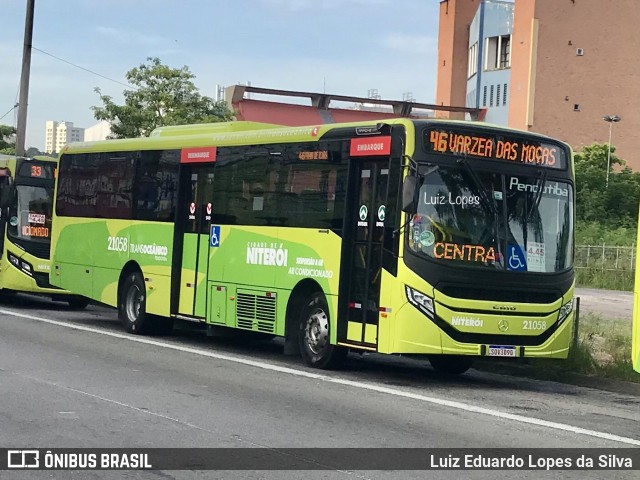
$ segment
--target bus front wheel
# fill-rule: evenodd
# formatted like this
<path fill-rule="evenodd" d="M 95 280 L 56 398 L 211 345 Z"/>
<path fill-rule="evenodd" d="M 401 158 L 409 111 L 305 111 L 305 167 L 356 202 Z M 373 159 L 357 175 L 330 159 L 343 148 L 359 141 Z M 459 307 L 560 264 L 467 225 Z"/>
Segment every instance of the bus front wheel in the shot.
<path fill-rule="evenodd" d="M 123 283 L 118 304 L 119 319 L 127 332 L 135 334 L 149 334 L 164 335 L 171 332 L 173 323 L 171 318 L 156 317 L 146 312 L 146 289 L 143 278 L 139 272 L 134 272 L 128 274 Z"/>
<path fill-rule="evenodd" d="M 437 372 L 452 375 L 457 375 L 465 373 L 472 365 L 473 361 L 471 356 L 457 355 L 429 355 L 429 360 L 431 365 Z"/>
<path fill-rule="evenodd" d="M 300 351 L 304 362 L 310 367 L 323 369 L 338 368 L 349 351 L 345 348 L 330 344 L 330 323 L 328 306 L 326 298 L 322 292 L 315 292 L 306 299 L 301 310 L 298 335 Z"/>

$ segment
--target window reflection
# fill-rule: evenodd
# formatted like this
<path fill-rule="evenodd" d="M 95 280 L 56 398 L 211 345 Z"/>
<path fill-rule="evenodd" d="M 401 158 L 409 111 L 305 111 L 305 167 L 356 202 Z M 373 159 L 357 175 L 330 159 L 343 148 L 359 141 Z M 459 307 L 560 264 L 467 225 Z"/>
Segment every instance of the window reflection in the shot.
<path fill-rule="evenodd" d="M 416 253 L 442 262 L 513 271 L 556 272 L 570 267 L 572 259 L 573 220 L 572 187 L 567 182 L 544 180 L 539 177 L 506 175 L 486 172 L 471 172 L 466 168 L 439 167 L 433 166 L 422 168 L 423 181 L 420 187 L 416 213 L 410 222 L 407 235 L 409 248 Z"/>

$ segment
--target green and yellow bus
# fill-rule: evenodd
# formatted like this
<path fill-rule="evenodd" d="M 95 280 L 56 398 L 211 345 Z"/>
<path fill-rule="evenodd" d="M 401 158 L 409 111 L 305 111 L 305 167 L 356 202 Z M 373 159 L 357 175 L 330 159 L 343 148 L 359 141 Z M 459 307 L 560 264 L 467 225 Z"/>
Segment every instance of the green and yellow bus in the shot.
<path fill-rule="evenodd" d="M 130 333 L 168 333 L 175 318 L 284 337 L 285 353 L 300 351 L 307 365 L 325 369 L 337 365 L 349 351 L 426 355 L 435 369 L 451 373 L 465 372 L 475 357 L 566 358 L 571 343 L 574 312 L 574 184 L 572 153 L 568 145 L 548 137 L 469 122 L 399 119 L 385 121 L 298 127 L 217 125 L 215 129 L 184 127 L 162 128 L 150 137 L 68 145 L 61 154 L 55 199 L 52 284 L 117 308 L 124 327 Z"/>
<path fill-rule="evenodd" d="M 72 295 L 49 284 L 51 228 L 55 179 L 57 159 L 45 156 L 30 158 L 0 155 L 0 292 L 4 294 L 21 292 L 51 296 L 54 300 L 67 300 L 72 308 L 84 308 L 88 303 L 88 299 Z"/>
<path fill-rule="evenodd" d="M 640 244 L 636 243 L 636 255 L 634 287 L 632 322 L 632 364 L 635 371 L 640 373 L 640 260 L 637 255 L 640 254 Z M 638 232 L 637 240 L 640 240 L 640 217 L 639 215 Z"/>

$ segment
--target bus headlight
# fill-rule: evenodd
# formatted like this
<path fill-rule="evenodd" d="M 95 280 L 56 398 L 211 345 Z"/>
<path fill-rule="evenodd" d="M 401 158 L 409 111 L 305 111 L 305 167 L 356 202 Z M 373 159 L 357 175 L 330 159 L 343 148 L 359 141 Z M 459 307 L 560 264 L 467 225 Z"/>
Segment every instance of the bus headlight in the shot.
<path fill-rule="evenodd" d="M 33 269 L 30 263 L 20 259 L 16 256 L 10 252 L 8 252 L 8 256 L 10 263 L 20 270 L 24 273 L 30 276 L 33 276 Z"/>
<path fill-rule="evenodd" d="M 572 298 L 571 300 L 566 303 L 560 308 L 558 316 L 558 324 L 561 324 L 569 315 L 572 312 L 574 303 L 574 299 Z"/>
<path fill-rule="evenodd" d="M 434 316 L 434 312 L 433 299 L 425 294 L 422 293 L 406 285 L 406 292 L 408 300 L 412 305 L 420 310 L 432 319 Z"/>
<path fill-rule="evenodd" d="M 16 268 L 20 269 L 20 262 L 19 258 L 12 254 L 13 253 L 8 252 L 8 256 L 10 263 L 14 265 Z"/>

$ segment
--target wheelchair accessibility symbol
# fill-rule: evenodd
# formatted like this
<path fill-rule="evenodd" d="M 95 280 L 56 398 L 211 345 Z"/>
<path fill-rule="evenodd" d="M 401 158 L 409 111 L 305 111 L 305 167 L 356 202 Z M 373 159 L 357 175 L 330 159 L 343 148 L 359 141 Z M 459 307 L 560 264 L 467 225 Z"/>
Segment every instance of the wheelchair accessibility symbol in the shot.
<path fill-rule="evenodd" d="M 219 247 L 220 241 L 220 226 L 216 225 L 211 225 L 210 236 L 210 247 Z"/>
<path fill-rule="evenodd" d="M 508 269 L 514 271 L 526 271 L 527 269 L 526 261 L 524 253 L 520 247 L 516 245 L 508 245 Z"/>

